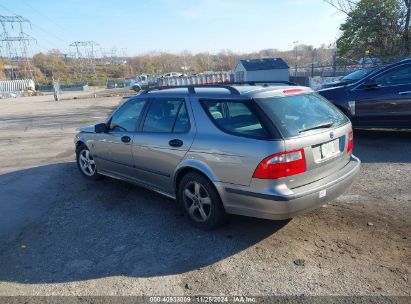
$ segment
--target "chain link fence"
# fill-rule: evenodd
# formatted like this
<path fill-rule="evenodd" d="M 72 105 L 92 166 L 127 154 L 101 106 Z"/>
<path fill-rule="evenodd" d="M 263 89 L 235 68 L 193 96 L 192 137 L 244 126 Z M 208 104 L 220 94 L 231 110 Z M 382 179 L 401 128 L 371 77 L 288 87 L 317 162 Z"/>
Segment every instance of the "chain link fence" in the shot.
<path fill-rule="evenodd" d="M 301 85 L 312 87 L 314 89 L 318 89 L 324 83 L 335 81 L 355 71 L 365 68 L 379 68 L 402 60 L 405 57 L 391 57 L 379 58 L 367 57 L 356 61 L 344 58 L 336 61 L 335 65 L 319 65 L 315 64 L 301 65 L 296 68 L 290 68 L 290 80 Z"/>

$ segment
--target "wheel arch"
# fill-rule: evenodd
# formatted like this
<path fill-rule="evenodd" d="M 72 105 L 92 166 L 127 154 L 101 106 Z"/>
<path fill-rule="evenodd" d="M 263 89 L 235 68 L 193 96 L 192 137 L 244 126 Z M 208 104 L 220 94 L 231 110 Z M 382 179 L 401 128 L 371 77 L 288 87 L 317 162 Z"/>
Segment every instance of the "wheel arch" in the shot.
<path fill-rule="evenodd" d="M 75 146 L 76 152 L 81 145 L 85 145 L 90 151 L 91 149 L 88 138 L 85 136 L 84 135 L 82 136 L 79 134 L 80 135 L 76 136 L 75 142 Z"/>
<path fill-rule="evenodd" d="M 75 144 L 76 150 L 82 145 L 88 146 L 84 143 L 85 142 L 81 140 L 77 140 Z"/>
<path fill-rule="evenodd" d="M 188 160 L 186 161 L 181 163 L 177 168 L 174 175 L 173 187 L 175 191 L 176 195 L 178 190 L 178 186 L 183 176 L 191 172 L 195 172 L 200 174 L 204 176 L 209 179 L 212 184 L 214 184 L 214 182 L 218 180 L 215 174 L 211 169 L 211 168 L 204 163 L 192 160 Z"/>

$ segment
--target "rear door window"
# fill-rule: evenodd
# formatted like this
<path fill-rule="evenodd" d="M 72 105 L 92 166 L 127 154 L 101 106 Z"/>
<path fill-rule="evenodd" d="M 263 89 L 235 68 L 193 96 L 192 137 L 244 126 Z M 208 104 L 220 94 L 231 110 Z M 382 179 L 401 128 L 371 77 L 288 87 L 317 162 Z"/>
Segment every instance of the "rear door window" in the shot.
<path fill-rule="evenodd" d="M 201 104 L 206 112 L 215 125 L 223 131 L 230 134 L 241 136 L 259 138 L 267 138 L 269 134 L 258 117 L 254 110 L 250 107 L 249 102 L 236 101 L 201 100 Z"/>
<path fill-rule="evenodd" d="M 173 130 L 173 133 L 183 133 L 188 132 L 188 131 L 190 127 L 188 115 L 187 116 L 187 111 L 184 103 L 182 103 L 175 122 Z"/>
<path fill-rule="evenodd" d="M 314 132 L 325 129 L 338 127 L 349 122 L 348 118 L 332 104 L 317 94 L 312 93 L 283 97 L 256 99 L 257 103 L 271 119 L 277 127 L 286 138 L 301 135 L 307 132 Z"/>
<path fill-rule="evenodd" d="M 183 99 L 154 98 L 151 103 L 148 110 L 144 123 L 143 128 L 143 132 L 162 133 L 183 133 L 188 132 L 190 127 L 189 120 L 186 109 L 185 104 Z"/>

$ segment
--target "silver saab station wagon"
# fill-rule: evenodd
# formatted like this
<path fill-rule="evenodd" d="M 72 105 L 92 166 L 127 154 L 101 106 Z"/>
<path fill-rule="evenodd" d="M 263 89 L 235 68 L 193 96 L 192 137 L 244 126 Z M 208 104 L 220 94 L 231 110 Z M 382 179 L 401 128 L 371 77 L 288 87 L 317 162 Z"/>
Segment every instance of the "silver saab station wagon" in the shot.
<path fill-rule="evenodd" d="M 332 104 L 306 87 L 285 85 L 265 86 L 255 85 L 242 85 L 191 86 L 176 88 L 151 89 L 129 99 L 113 112 L 105 123 L 83 128 L 75 137 L 77 164 L 82 174 L 89 179 L 97 179 L 102 175 L 128 181 L 150 189 L 174 199 L 179 202 L 194 225 L 203 229 L 211 229 L 223 223 L 229 213 L 276 220 L 292 218 L 298 214 L 312 210 L 336 198 L 349 187 L 360 167 L 360 160 L 352 155 L 353 143 L 353 134 L 350 120 Z"/>

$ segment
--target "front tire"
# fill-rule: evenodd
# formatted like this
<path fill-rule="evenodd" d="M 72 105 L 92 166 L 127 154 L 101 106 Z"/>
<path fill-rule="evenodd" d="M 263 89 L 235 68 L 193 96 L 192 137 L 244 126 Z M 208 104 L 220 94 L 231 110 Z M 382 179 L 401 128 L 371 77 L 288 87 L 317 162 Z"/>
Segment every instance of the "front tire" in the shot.
<path fill-rule="evenodd" d="M 133 86 L 132 89 L 133 90 L 136 92 L 140 92 L 141 91 L 141 87 L 139 86 Z"/>
<path fill-rule="evenodd" d="M 190 218 L 191 222 L 194 226 L 203 230 L 209 230 L 214 229 L 222 225 L 227 220 L 227 215 L 225 211 L 219 195 L 214 186 L 207 178 L 200 174 L 196 173 L 188 173 L 180 181 L 178 189 L 178 199 L 184 210 L 186 215 Z"/>
<path fill-rule="evenodd" d="M 100 178 L 100 176 L 97 172 L 97 168 L 93 157 L 86 145 L 82 144 L 76 149 L 76 159 L 77 165 L 79 169 L 83 176 L 87 178 L 87 179 L 96 180 Z"/>

